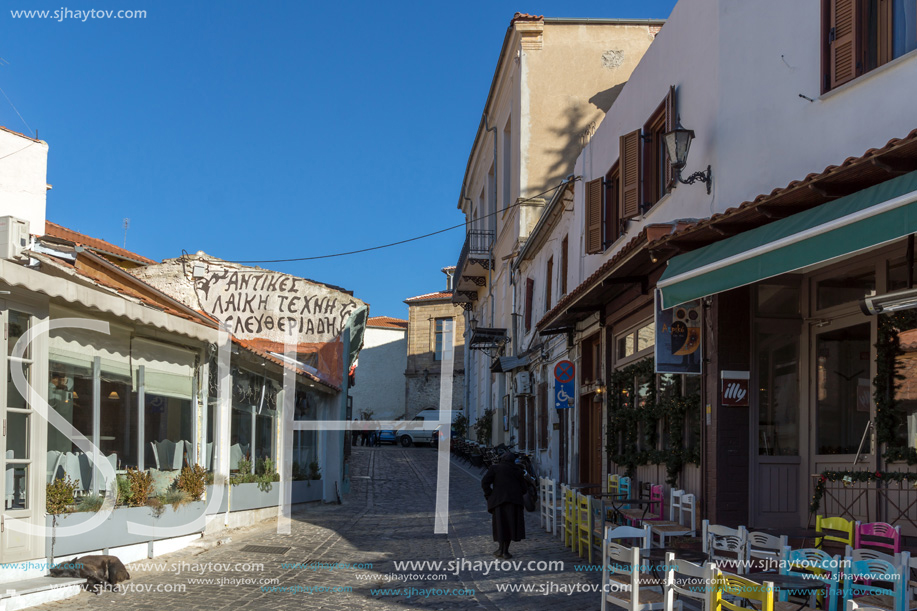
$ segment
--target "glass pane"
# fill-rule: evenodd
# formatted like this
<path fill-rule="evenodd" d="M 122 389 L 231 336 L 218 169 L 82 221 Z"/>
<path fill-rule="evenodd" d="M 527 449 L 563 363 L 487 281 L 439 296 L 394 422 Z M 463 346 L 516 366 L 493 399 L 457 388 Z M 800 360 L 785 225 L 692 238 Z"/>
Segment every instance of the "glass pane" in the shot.
<path fill-rule="evenodd" d="M 759 327 L 757 339 L 757 358 L 759 419 L 758 428 L 758 450 L 760 455 L 777 456 L 795 456 L 799 454 L 799 421 L 798 348 L 799 338 L 798 334 L 767 333 L 766 327 Z"/>
<path fill-rule="evenodd" d="M 18 465 L 14 466 L 9 466 L 6 470 L 6 494 L 5 507 L 7 510 L 14 509 L 28 509 L 29 505 L 27 496 L 28 486 L 28 477 L 29 467 L 25 465 Z"/>
<path fill-rule="evenodd" d="M 91 438 L 92 432 L 92 392 L 93 388 L 91 373 L 84 369 L 51 361 L 50 366 L 48 400 L 50 406 L 69 424 L 74 426 L 79 433 Z M 49 422 L 48 427 L 48 451 L 68 452 L 75 451 L 79 452 L 65 433 L 60 431 Z"/>
<path fill-rule="evenodd" d="M 230 459 L 230 470 L 238 470 L 238 458 L 250 457 L 252 445 L 252 421 L 251 414 L 233 409 L 231 415 L 231 436 Z"/>
<path fill-rule="evenodd" d="M 903 353 L 896 357 L 896 367 L 895 374 L 900 377 L 896 380 L 897 426 L 895 431 L 896 445 L 917 448 L 917 329 L 910 329 L 899 333 L 900 346 Z"/>
<path fill-rule="evenodd" d="M 759 316 L 770 317 L 797 317 L 799 313 L 800 293 L 798 285 L 772 284 L 762 284 L 757 286 L 757 298 L 756 311 Z"/>
<path fill-rule="evenodd" d="M 262 415 L 256 416 L 256 433 L 257 437 L 256 450 L 258 458 L 269 458 L 274 459 L 274 434 L 273 419 Z"/>
<path fill-rule="evenodd" d="M 136 395 L 129 384 L 102 380 L 100 384 L 101 393 L 100 410 L 100 450 L 116 467 L 120 464 L 122 469 L 138 466 L 137 447 L 137 424 Z"/>
<path fill-rule="evenodd" d="M 853 302 L 864 297 L 875 289 L 875 274 L 872 268 L 852 271 L 845 275 L 824 280 L 818 282 L 816 290 L 817 298 L 817 306 L 819 310 Z"/>
<path fill-rule="evenodd" d="M 650 323 L 637 331 L 637 335 L 636 339 L 637 343 L 637 352 L 650 348 L 654 345 L 654 340 L 655 328 L 654 323 Z M 697 312 L 692 311 L 693 315 Z"/>
<path fill-rule="evenodd" d="M 179 470 L 185 463 L 185 453 L 190 453 L 192 402 L 188 399 L 184 399 L 149 394 L 145 396 L 145 417 L 144 447 L 146 453 L 145 464 L 147 468 L 154 467 L 160 470 Z M 233 421 L 235 425 L 237 415 L 249 422 L 246 430 L 251 431 L 251 414 L 240 412 L 233 409 Z M 251 450 L 249 434 L 245 440 L 248 445 L 243 454 L 249 454 Z"/>
<path fill-rule="evenodd" d="M 26 333 L 29 328 L 30 320 L 30 315 L 13 310 L 8 310 L 8 338 L 7 345 L 8 355 L 12 355 L 15 345 L 20 338 Z M 24 358 L 30 358 L 30 349 L 26 349 L 22 356 Z"/>
<path fill-rule="evenodd" d="M 26 459 L 30 458 L 29 451 L 29 437 L 30 419 L 29 415 L 22 413 L 7 411 L 7 452 L 6 459 Z"/>
<path fill-rule="evenodd" d="M 894 0 L 893 9 L 893 56 L 898 57 L 916 49 L 917 49 L 917 29 L 914 24 L 917 23 L 917 4 L 912 0 Z"/>
<path fill-rule="evenodd" d="M 817 368 L 816 373 L 816 413 L 817 417 L 816 450 L 818 454 L 856 454 L 870 418 L 871 401 L 870 362 L 871 349 L 869 323 L 819 334 L 816 339 Z M 871 453 L 870 436 L 866 434 L 861 453 Z"/>
<path fill-rule="evenodd" d="M 12 375 L 13 368 L 18 368 L 23 374 L 27 382 L 30 382 L 30 378 L 31 366 L 20 362 L 9 361 L 8 366 L 7 391 L 7 406 L 15 408 L 26 409 L 30 407 L 25 397 L 19 391 L 15 384 Z"/>

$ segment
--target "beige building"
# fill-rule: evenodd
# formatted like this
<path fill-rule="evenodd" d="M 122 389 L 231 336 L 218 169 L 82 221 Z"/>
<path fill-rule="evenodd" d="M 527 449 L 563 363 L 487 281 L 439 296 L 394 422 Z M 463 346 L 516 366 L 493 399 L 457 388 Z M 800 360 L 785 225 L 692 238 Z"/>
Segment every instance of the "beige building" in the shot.
<path fill-rule="evenodd" d="M 447 290 L 417 296 L 405 300 L 409 307 L 409 316 L 407 346 L 407 365 L 405 371 L 405 419 L 409 420 L 423 409 L 440 409 L 442 362 L 445 353 L 450 345 L 453 350 L 453 372 L 452 409 L 461 411 L 463 407 L 464 367 L 464 337 L 465 325 L 461 307 L 452 302 L 451 284 L 454 267 L 447 267 L 442 270 L 448 277 Z"/>
<path fill-rule="evenodd" d="M 560 184 L 570 175 L 585 140 L 595 131 L 663 24 L 662 20 L 555 19 L 517 13 L 510 22 L 468 160 L 458 203 L 467 221 L 467 237 L 457 265 L 452 302 L 464 306 L 469 329 L 475 330 L 467 336 L 465 402 L 471 423 L 488 409 L 493 409 L 495 443 L 517 436 L 518 414 L 503 414 L 504 408 L 518 404 L 512 391 L 514 370 L 503 367 L 519 361 L 494 362 L 494 356 L 518 356 L 537 349 L 520 341 L 531 322 L 524 310 L 526 295 L 543 287 L 531 287 L 513 273 L 511 264 Z M 559 299 L 568 284 L 559 281 L 554 297 Z M 570 274 L 581 262 L 570 260 Z M 579 236 L 575 236 L 571 250 L 576 253 Z"/>

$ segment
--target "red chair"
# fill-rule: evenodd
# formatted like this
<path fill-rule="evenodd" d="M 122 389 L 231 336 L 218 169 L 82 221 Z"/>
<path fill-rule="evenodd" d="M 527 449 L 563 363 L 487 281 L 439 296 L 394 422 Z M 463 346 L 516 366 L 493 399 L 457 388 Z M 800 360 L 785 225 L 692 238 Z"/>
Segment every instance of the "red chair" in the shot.
<path fill-rule="evenodd" d="M 874 523 L 858 524 L 854 533 L 854 549 L 872 549 L 890 554 L 898 554 L 901 550 L 901 542 L 900 527 L 881 522 L 872 522 Z"/>

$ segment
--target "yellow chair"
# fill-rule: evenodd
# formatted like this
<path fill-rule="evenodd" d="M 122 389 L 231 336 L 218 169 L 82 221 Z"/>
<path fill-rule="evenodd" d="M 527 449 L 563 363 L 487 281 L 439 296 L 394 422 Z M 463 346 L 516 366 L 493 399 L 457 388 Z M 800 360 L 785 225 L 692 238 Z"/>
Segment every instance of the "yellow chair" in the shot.
<path fill-rule="evenodd" d="M 609 494 L 617 494 L 619 491 L 619 480 L 620 476 L 617 474 L 609 474 L 607 477 L 607 488 L 606 492 Z"/>
<path fill-rule="evenodd" d="M 815 547 L 822 550 L 824 542 L 829 542 L 838 544 L 827 546 L 835 553 L 844 553 L 847 545 L 854 548 L 855 538 L 855 533 L 858 522 L 848 520 L 838 517 L 824 517 L 818 514 L 816 517 L 816 530 L 820 532 L 826 532 L 824 536 L 817 538 Z M 827 531 L 833 531 L 829 535 Z"/>
<path fill-rule="evenodd" d="M 719 572 L 714 579 L 713 593 L 710 611 L 747 611 L 751 608 L 761 611 L 774 611 L 775 600 L 773 583 L 764 581 L 760 583 L 727 573 Z M 726 599 L 725 594 L 744 602 L 741 605 Z"/>
<path fill-rule="evenodd" d="M 563 510 L 564 524 L 564 545 L 572 550 L 576 548 L 577 530 L 577 520 L 576 491 L 568 488 L 564 493 L 564 506 Z"/>
<path fill-rule="evenodd" d="M 577 527 L 577 550 L 578 554 L 582 559 L 587 553 L 591 564 L 592 552 L 591 538 L 592 532 L 592 521 L 590 504 L 588 495 L 577 493 L 576 503 Z"/>

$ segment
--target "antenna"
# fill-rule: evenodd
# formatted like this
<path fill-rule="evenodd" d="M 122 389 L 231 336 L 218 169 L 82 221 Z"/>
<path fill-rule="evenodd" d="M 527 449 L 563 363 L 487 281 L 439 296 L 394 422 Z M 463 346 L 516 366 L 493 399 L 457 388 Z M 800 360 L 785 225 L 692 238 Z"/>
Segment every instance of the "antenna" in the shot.
<path fill-rule="evenodd" d="M 123 248 L 127 249 L 126 248 L 127 231 L 128 231 L 130 224 L 130 218 L 123 218 Z"/>

